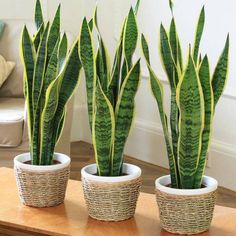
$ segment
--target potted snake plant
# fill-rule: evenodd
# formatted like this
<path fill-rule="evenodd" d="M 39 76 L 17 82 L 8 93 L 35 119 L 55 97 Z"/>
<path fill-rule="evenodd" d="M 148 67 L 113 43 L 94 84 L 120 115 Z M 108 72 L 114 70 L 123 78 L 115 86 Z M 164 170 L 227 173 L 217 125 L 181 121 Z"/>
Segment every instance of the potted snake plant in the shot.
<path fill-rule="evenodd" d="M 25 205 L 36 207 L 48 207 L 58 205 L 64 201 L 65 193 L 70 171 L 70 158 L 62 153 L 53 153 L 56 144 L 60 138 L 65 120 L 67 104 L 75 89 L 79 79 L 79 73 L 82 67 L 78 53 L 78 40 L 74 43 L 68 54 L 67 47 L 67 38 L 66 34 L 60 35 L 60 4 L 57 10 L 52 24 L 44 23 L 40 1 L 37 0 L 35 10 L 35 23 L 37 30 L 35 35 L 31 37 L 25 25 L 21 38 L 21 57 L 24 69 L 24 94 L 26 102 L 28 118 L 28 127 L 30 143 L 30 152 L 16 156 L 14 160 L 14 166 L 17 184 L 21 200 Z"/>
<path fill-rule="evenodd" d="M 141 183 L 140 179 L 141 171 L 139 167 L 129 164 L 123 162 L 123 157 L 124 147 L 128 137 L 133 119 L 135 106 L 134 98 L 137 91 L 140 79 L 140 59 L 133 66 L 132 57 L 137 45 L 138 32 L 135 13 L 136 14 L 138 6 L 138 2 L 134 11 L 132 7 L 127 17 L 125 18 L 115 55 L 112 68 L 110 68 L 108 53 L 98 27 L 97 20 L 97 8 L 92 19 L 89 23 L 85 18 L 82 24 L 80 38 L 80 44 L 79 49 L 81 61 L 85 72 L 87 92 L 88 112 L 96 163 L 85 167 L 81 171 L 84 194 L 89 214 L 93 218 L 106 221 L 118 221 L 130 218 L 134 215 L 140 187 Z M 94 50 L 94 41 L 91 34 L 93 29 L 97 34 L 97 51 Z"/>
<path fill-rule="evenodd" d="M 204 6 L 200 14 L 195 37 L 194 46 L 189 48 L 187 64 L 183 66 L 180 41 L 177 33 L 174 16 L 173 15 L 168 34 L 162 24 L 160 28 L 160 55 L 169 81 L 171 93 L 171 107 L 169 125 L 163 102 L 164 96 L 163 86 L 151 67 L 148 44 L 143 34 L 141 40 L 143 52 L 149 72 L 151 88 L 153 94 L 156 100 L 159 111 L 166 144 L 169 163 L 170 175 L 164 176 L 157 179 L 155 183 L 156 189 L 156 199 L 159 207 L 161 224 L 164 229 L 172 233 L 185 234 L 193 234 L 205 231 L 210 227 L 215 203 L 217 186 L 217 181 L 210 177 L 204 175 L 210 141 L 212 130 L 212 124 L 217 102 L 222 94 L 226 83 L 228 67 L 229 35 L 227 38 L 223 51 L 220 56 L 214 72 L 211 76 L 207 54 L 202 58 L 199 52 L 199 47 L 203 31 L 205 18 Z"/>

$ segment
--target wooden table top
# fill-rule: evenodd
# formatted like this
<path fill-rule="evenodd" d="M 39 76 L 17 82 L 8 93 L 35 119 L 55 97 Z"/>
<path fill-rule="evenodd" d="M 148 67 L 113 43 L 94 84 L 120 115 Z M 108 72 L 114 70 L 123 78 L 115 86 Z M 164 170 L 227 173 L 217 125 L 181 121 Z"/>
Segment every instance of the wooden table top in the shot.
<path fill-rule="evenodd" d="M 15 180 L 12 169 L 4 168 L 0 168 L 0 227 L 10 227 L 21 230 L 25 230 L 34 233 L 52 235 L 73 235 L 78 236 L 82 235 L 91 236 L 151 236 L 159 235 L 164 236 L 170 236 L 174 235 L 161 230 L 158 215 L 158 208 L 153 194 L 141 193 L 138 202 L 136 213 L 134 218 L 121 222 L 103 222 L 92 219 L 88 216 L 82 190 L 81 182 L 70 180 L 68 185 L 65 203 L 56 207 L 39 209 L 24 206 L 20 203 L 16 187 Z M 201 236 L 236 236 L 236 209 L 218 206 L 216 206 L 212 225 L 209 231 L 201 234 Z"/>

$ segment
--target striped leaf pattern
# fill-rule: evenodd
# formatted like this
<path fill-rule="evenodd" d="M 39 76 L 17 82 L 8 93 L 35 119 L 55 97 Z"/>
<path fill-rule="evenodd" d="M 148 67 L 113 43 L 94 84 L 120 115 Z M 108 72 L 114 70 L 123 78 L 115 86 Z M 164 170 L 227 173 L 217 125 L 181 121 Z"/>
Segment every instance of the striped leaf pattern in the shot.
<path fill-rule="evenodd" d="M 35 13 L 34 17 L 35 21 L 35 23 L 37 30 L 40 28 L 44 21 L 43 18 L 42 8 L 41 5 L 40 0 L 36 0 Z"/>
<path fill-rule="evenodd" d="M 127 68 L 130 69 L 131 69 L 132 65 L 132 57 L 134 52 L 136 48 L 138 36 L 138 32 L 136 19 L 135 14 L 133 10 L 133 8 L 131 8 L 128 15 L 124 30 L 123 41 L 123 50 L 125 58 L 125 60 L 127 64 Z"/>
<path fill-rule="evenodd" d="M 95 154 L 97 164 L 98 174 L 102 176 L 118 176 L 122 174 L 123 153 L 125 144 L 130 131 L 134 113 L 134 98 L 137 91 L 140 78 L 140 61 L 136 62 L 134 67 L 132 59 L 136 47 L 138 36 L 138 32 L 136 18 L 139 2 L 138 0 L 134 11 L 132 7 L 122 26 L 120 37 L 115 53 L 114 60 L 111 67 L 107 50 L 98 26 L 97 15 L 97 7 L 94 12 L 93 19 L 88 24 L 85 18 L 81 28 L 79 54 L 85 72 L 87 93 L 88 111 L 92 135 Z M 97 34 L 97 41 L 95 44 L 91 34 L 91 30 Z M 96 55 L 95 56 L 93 45 L 97 45 Z"/>
<path fill-rule="evenodd" d="M 50 28 L 49 21 L 44 28 L 43 18 L 41 8 L 40 1 L 37 0 L 35 10 L 35 23 L 38 29 L 33 42 L 26 27 L 24 27 L 21 38 L 21 57 L 24 68 L 24 79 L 25 97 L 27 106 L 28 118 L 28 123 L 30 134 L 30 147 L 32 163 L 35 165 L 51 165 L 53 158 L 55 145 L 61 134 L 65 120 L 66 106 L 74 91 L 78 83 L 81 64 L 78 53 L 78 41 L 74 44 L 68 57 L 67 54 L 67 39 L 65 35 L 60 39 L 60 6 L 59 6 L 52 24 Z"/>
<path fill-rule="evenodd" d="M 95 112 L 94 116 L 93 125 L 93 141 L 95 153 L 95 157 L 98 168 L 98 174 L 101 176 L 109 176 L 110 174 L 112 150 L 113 146 L 115 129 L 115 118 L 113 108 L 110 102 L 104 93 L 98 79 L 98 84 L 96 90 Z"/>
<path fill-rule="evenodd" d="M 211 82 L 209 64 L 207 56 L 205 56 L 200 66 L 199 73 L 199 77 L 201 84 L 201 85 L 203 92 L 204 102 L 205 112 L 204 127 L 202 135 L 202 142 L 200 156 L 198 165 L 197 170 L 195 176 L 194 188 L 200 188 L 201 186 L 202 178 L 204 171 L 206 163 L 206 156 L 208 151 L 211 133 L 214 108 L 214 100 L 213 91 L 211 86 Z"/>
<path fill-rule="evenodd" d="M 178 157 L 180 177 L 181 184 L 182 188 L 186 189 L 190 189 L 194 187 L 194 181 L 195 173 L 197 169 L 201 149 L 202 137 L 202 133 L 204 125 L 204 105 L 203 94 L 200 82 L 193 60 L 190 55 L 186 70 L 182 79 L 178 86 L 177 91 L 177 100 L 180 112 L 180 126 L 179 128 L 180 132 L 179 136 L 178 153 Z"/>
<path fill-rule="evenodd" d="M 198 20 L 193 49 L 191 53 L 191 44 L 189 47 L 189 55 L 185 71 L 183 68 L 182 51 L 176 28 L 173 10 L 173 3 L 169 0 L 169 4 L 172 14 L 172 19 L 170 24 L 169 33 L 167 34 L 165 28 L 161 24 L 160 31 L 160 56 L 169 81 L 171 92 L 171 99 L 170 120 L 169 124 L 164 110 L 163 99 L 163 87 L 151 67 L 148 45 L 144 36 L 141 37 L 142 49 L 149 72 L 151 88 L 158 106 L 166 144 L 168 154 L 172 188 L 182 188 L 184 189 L 201 188 L 202 184 L 202 179 L 205 168 L 207 154 L 211 137 L 213 117 L 216 105 L 223 92 L 226 83 L 228 70 L 229 36 L 227 36 L 225 46 L 211 78 L 210 73 L 209 64 L 207 54 L 203 59 L 199 51 L 205 20 L 204 6 L 202 9 Z M 171 126 L 171 140 L 169 136 L 168 126 Z"/>
<path fill-rule="evenodd" d="M 115 130 L 114 151 L 114 155 L 112 158 L 112 171 L 111 176 L 119 176 L 121 171 L 123 155 L 124 148 L 127 138 L 129 134 L 133 118 L 134 112 L 134 100 L 137 90 L 140 79 L 140 61 L 139 59 L 137 63 L 136 63 L 128 74 L 123 83 L 118 99 L 115 112 Z"/>
<path fill-rule="evenodd" d="M 229 36 L 228 34 L 226 41 L 223 51 L 215 68 L 214 73 L 212 79 L 212 84 L 214 96 L 214 106 L 216 106 L 217 102 L 218 102 L 220 97 L 222 94 L 225 87 L 226 81 L 227 81 L 229 57 Z"/>
<path fill-rule="evenodd" d="M 178 188 L 179 185 L 178 180 L 178 175 L 177 164 L 174 155 L 169 136 L 167 118 L 164 107 L 163 96 L 164 96 L 163 85 L 162 85 L 152 69 L 150 65 L 150 61 L 149 50 L 147 42 L 143 34 L 142 34 L 141 38 L 141 42 L 143 54 L 149 71 L 151 89 L 154 97 L 155 97 L 158 106 L 161 122 L 162 124 L 167 151 L 169 161 L 169 165 L 171 176 L 171 184 L 173 188 Z"/>
<path fill-rule="evenodd" d="M 47 57 L 50 59 L 52 53 L 55 45 L 57 41 L 60 36 L 60 12 L 61 6 L 59 5 L 55 15 L 54 19 L 50 28 L 47 43 Z"/>
<path fill-rule="evenodd" d="M 202 37 L 205 21 L 205 13 L 204 6 L 203 6 L 199 17 L 196 31 L 195 36 L 194 46 L 193 51 L 193 58 L 196 65 L 198 59 L 199 51 L 200 42 Z"/>
<path fill-rule="evenodd" d="M 89 26 L 86 19 L 84 19 L 81 27 L 80 40 L 79 39 L 80 44 L 79 51 L 80 57 L 83 67 L 85 73 L 86 81 L 87 98 L 88 108 L 89 121 L 91 130 L 92 130 L 92 123 L 94 108 L 94 96 L 96 84 L 96 64 L 94 51 L 93 46 L 92 37 Z"/>

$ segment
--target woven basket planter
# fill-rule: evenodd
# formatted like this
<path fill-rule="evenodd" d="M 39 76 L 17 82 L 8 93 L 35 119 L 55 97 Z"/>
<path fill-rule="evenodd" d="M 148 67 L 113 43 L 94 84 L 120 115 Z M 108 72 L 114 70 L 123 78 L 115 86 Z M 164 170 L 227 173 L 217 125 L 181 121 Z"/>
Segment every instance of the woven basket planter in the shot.
<path fill-rule="evenodd" d="M 25 205 L 33 207 L 50 207 L 58 205 L 64 202 L 65 194 L 70 172 L 70 158 L 64 154 L 56 153 L 54 155 L 54 159 L 60 163 L 55 165 L 47 166 L 38 166 L 24 163 L 30 160 L 30 153 L 27 153 L 16 156 L 14 160 L 14 168 L 18 190 L 20 196 L 21 202 Z"/>
<path fill-rule="evenodd" d="M 141 170 L 139 167 L 129 164 L 123 164 L 123 172 L 127 175 L 116 177 L 102 177 L 96 175 L 97 169 L 96 164 L 92 164 L 85 167 L 81 170 L 83 190 L 88 210 L 89 216 L 93 218 L 98 220 L 109 221 L 120 221 L 128 219 L 134 216 L 137 202 L 141 185 Z"/>
<path fill-rule="evenodd" d="M 203 232 L 208 230 L 210 226 L 212 220 L 215 203 L 216 199 L 217 181 L 210 177 L 204 176 L 203 181 L 204 188 L 198 189 L 190 189 L 186 190 L 182 189 L 175 189 L 167 187 L 170 183 L 170 176 L 168 175 L 157 179 L 155 184 L 156 186 L 156 198 L 159 209 L 160 219 L 161 224 L 162 228 L 169 232 L 179 234 L 195 234 Z"/>

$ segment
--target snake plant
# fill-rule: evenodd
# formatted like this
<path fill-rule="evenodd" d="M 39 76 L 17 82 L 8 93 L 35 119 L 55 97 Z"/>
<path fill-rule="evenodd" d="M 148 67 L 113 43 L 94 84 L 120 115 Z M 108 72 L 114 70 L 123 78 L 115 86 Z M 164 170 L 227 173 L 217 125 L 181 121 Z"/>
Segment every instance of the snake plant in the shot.
<path fill-rule="evenodd" d="M 134 99 L 137 91 L 140 79 L 140 59 L 133 66 L 132 58 L 137 45 L 138 33 L 136 18 L 136 14 L 139 2 L 137 2 L 135 9 L 131 8 L 127 17 L 125 18 L 116 50 L 113 63 L 111 68 L 108 53 L 97 23 L 97 7 L 93 17 L 88 23 L 85 17 L 81 28 L 79 52 L 82 64 L 85 72 L 87 93 L 88 112 L 91 131 L 98 173 L 101 176 L 118 176 L 122 174 L 122 168 L 124 147 L 132 124 L 135 107 Z M 94 48 L 95 42 L 92 37 L 92 30 L 97 32 L 97 49 Z"/>
<path fill-rule="evenodd" d="M 180 42 L 176 28 L 174 16 L 172 12 L 172 17 L 168 33 L 162 24 L 160 27 L 160 54 L 167 77 L 170 85 L 171 95 L 171 105 L 169 123 L 166 115 L 163 101 L 164 97 L 163 85 L 153 70 L 150 63 L 149 50 L 147 42 L 143 34 L 141 40 L 143 52 L 149 72 L 151 89 L 157 103 L 162 125 L 167 149 L 171 179 L 171 186 L 174 188 L 191 189 L 200 188 L 202 183 L 202 178 L 204 173 L 212 130 L 212 123 L 216 105 L 223 92 L 227 78 L 228 66 L 229 36 L 227 36 L 225 45 L 214 71 L 213 75 L 210 75 L 210 70 L 207 54 L 202 58 L 199 52 L 199 48 L 204 27 L 205 17 L 205 12 L 203 6 L 198 20 L 194 43 L 193 47 L 189 46 L 188 59 L 184 68 L 183 65 L 182 54 Z M 170 5 L 172 11 L 172 3 Z M 169 127 L 171 132 L 169 134 Z"/>
<path fill-rule="evenodd" d="M 78 40 L 74 43 L 69 53 L 67 47 L 67 38 L 66 34 L 60 35 L 60 4 L 57 10 L 52 25 L 48 22 L 44 23 L 41 5 L 39 0 L 37 0 L 35 10 L 35 23 L 37 30 L 35 35 L 31 37 L 26 26 L 23 28 L 21 39 L 21 57 L 24 68 L 24 95 L 26 100 L 27 108 L 31 159 L 31 163 L 35 165 L 51 165 L 53 161 L 54 148 L 59 139 L 63 129 L 66 113 L 66 106 L 74 91 L 79 80 L 79 73 L 82 67 L 78 53 Z"/>

